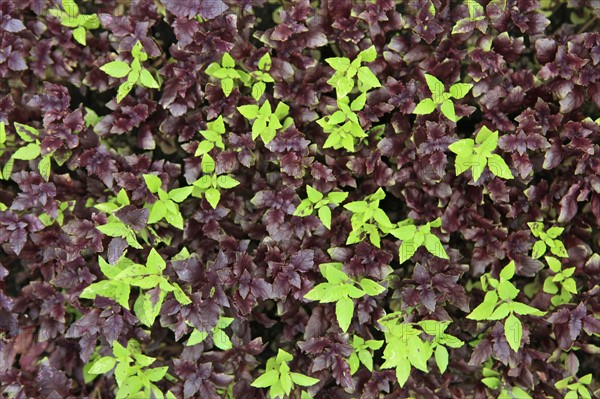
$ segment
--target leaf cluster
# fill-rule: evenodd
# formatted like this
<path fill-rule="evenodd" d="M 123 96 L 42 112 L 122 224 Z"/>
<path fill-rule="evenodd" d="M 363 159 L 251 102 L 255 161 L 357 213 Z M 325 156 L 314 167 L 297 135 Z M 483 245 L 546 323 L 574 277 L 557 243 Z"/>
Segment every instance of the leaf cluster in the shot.
<path fill-rule="evenodd" d="M 573 375 L 571 375 L 555 383 L 555 387 L 560 390 L 568 390 L 564 397 L 566 399 L 577 399 L 580 397 L 584 399 L 592 399 L 592 394 L 591 394 L 587 385 L 590 385 L 592 381 L 592 374 L 588 374 L 580 378 L 578 378 Z M 574 378 L 577 381 L 572 382 Z"/>
<path fill-rule="evenodd" d="M 215 210 L 221 199 L 221 189 L 231 189 L 241 184 L 235 178 L 230 175 L 217 175 L 214 171 L 214 161 L 211 163 L 212 158 L 206 154 L 203 156 L 202 169 L 205 174 L 195 181 L 192 186 L 192 196 L 199 198 L 204 197 Z"/>
<path fill-rule="evenodd" d="M 360 242 L 368 235 L 371 243 L 379 248 L 381 245 L 381 237 L 391 231 L 394 227 L 386 213 L 379 207 L 380 203 L 385 197 L 385 193 L 380 187 L 376 192 L 366 197 L 362 200 L 350 202 L 343 207 L 353 212 L 351 219 L 352 230 L 347 239 L 346 244 L 352 244 Z"/>
<path fill-rule="evenodd" d="M 352 342 L 353 351 L 348 360 L 350 367 L 351 374 L 354 375 L 358 369 L 361 362 L 369 371 L 373 372 L 373 356 L 371 351 L 380 349 L 383 346 L 384 340 L 365 340 L 361 337 L 354 334 Z"/>
<path fill-rule="evenodd" d="M 200 141 L 196 150 L 194 156 L 202 156 L 209 153 L 212 149 L 217 148 L 221 150 L 225 149 L 222 136 L 225 134 L 225 125 L 221 114 L 218 118 L 213 121 L 207 123 L 207 130 L 201 130 L 200 133 L 204 138 L 204 140 Z"/>
<path fill-rule="evenodd" d="M 573 267 L 562 269 L 562 265 L 560 260 L 550 256 L 546 256 L 545 258 L 548 265 L 553 274 L 547 277 L 546 278 L 543 285 L 543 291 L 553 295 L 550 302 L 555 306 L 568 303 L 572 298 L 573 294 L 577 294 L 578 291 L 575 279 L 572 277 L 577 268 Z"/>
<path fill-rule="evenodd" d="M 267 83 L 274 83 L 274 79 L 269 73 L 271 67 L 272 61 L 269 53 L 265 53 L 258 61 L 258 70 L 250 72 L 250 77 L 251 75 L 253 81 L 251 93 L 253 98 L 258 102 L 261 98 L 265 92 Z"/>
<path fill-rule="evenodd" d="M 151 239 L 157 242 L 163 241 L 152 227 L 146 225 L 147 221 L 147 213 L 144 215 L 145 210 L 134 210 L 127 213 L 136 219 L 128 222 L 126 219 L 120 219 L 118 212 L 131 204 L 126 191 L 122 188 L 115 197 L 111 197 L 109 201 L 95 204 L 93 202 L 88 205 L 108 214 L 108 223 L 95 227 L 102 233 L 110 237 L 121 238 L 126 240 L 128 245 L 139 250 L 143 248 L 138 239 L 138 235 L 143 239 L 146 244 L 151 244 Z"/>

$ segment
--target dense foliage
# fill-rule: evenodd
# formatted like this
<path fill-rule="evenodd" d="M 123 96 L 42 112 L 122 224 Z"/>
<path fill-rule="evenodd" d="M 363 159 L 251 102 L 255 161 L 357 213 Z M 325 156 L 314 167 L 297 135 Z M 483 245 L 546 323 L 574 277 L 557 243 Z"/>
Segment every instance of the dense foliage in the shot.
<path fill-rule="evenodd" d="M 394 399 L 399 398 L 591 398 L 600 396 L 600 3 L 595 0 L 22 0 L 0 0 L 0 394 L 8 398 Z"/>

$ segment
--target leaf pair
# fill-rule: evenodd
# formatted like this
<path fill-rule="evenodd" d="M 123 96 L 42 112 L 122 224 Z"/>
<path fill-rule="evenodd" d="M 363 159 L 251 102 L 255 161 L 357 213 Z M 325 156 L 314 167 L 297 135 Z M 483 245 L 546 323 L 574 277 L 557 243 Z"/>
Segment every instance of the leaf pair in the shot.
<path fill-rule="evenodd" d="M 281 129 L 286 130 L 293 122 L 292 118 L 286 118 L 289 112 L 289 106 L 280 101 L 273 113 L 269 100 L 266 100 L 261 107 L 255 104 L 244 105 L 237 107 L 240 113 L 248 120 L 253 120 L 252 127 L 252 139 L 255 140 L 260 136 L 266 145 L 275 138 L 277 130 Z M 283 119 L 283 125 L 281 122 Z"/>
<path fill-rule="evenodd" d="M 330 204 L 336 206 L 342 203 L 347 197 L 349 193 L 343 192 L 330 192 L 326 197 L 320 192 L 308 184 L 306 187 L 307 194 L 307 198 L 302 201 L 296 209 L 293 214 L 295 216 L 305 217 L 311 215 L 315 209 L 318 211 L 318 217 L 327 229 L 331 229 L 331 216 L 332 218 Z"/>
<path fill-rule="evenodd" d="M 443 115 L 453 122 L 456 122 L 460 119 L 456 116 L 454 104 L 451 98 L 457 99 L 461 99 L 468 94 L 473 85 L 464 83 L 457 83 L 451 86 L 448 92 L 445 91 L 445 87 L 443 83 L 433 75 L 425 74 L 426 82 L 432 95 L 432 98 L 426 98 L 420 101 L 413 112 L 414 114 L 423 115 L 430 114 L 439 106 Z"/>
<path fill-rule="evenodd" d="M 354 303 L 353 299 L 361 298 L 365 295 L 375 296 L 384 292 L 385 288 L 374 281 L 367 278 L 364 278 L 357 282 L 353 280 L 344 272 L 341 270 L 343 263 L 332 262 L 334 263 L 324 263 L 320 265 L 321 274 L 326 278 L 327 282 L 321 283 L 309 291 L 304 297 L 305 299 L 318 301 L 321 303 L 336 303 L 336 308 L 335 312 L 338 323 L 343 332 L 347 331 L 351 323 L 354 312 Z M 361 287 L 360 289 L 356 285 Z"/>
<path fill-rule="evenodd" d="M 146 69 L 142 67 L 141 62 L 146 61 L 148 57 L 147 53 L 143 50 L 143 46 L 139 40 L 131 51 L 133 58 L 131 65 L 122 61 L 113 61 L 103 65 L 100 69 L 108 75 L 115 78 L 123 78 L 127 76 L 127 80 L 120 85 L 117 94 L 117 102 L 119 102 L 132 90 L 133 86 L 137 84 L 149 88 L 158 89 L 160 86 L 150 72 Z"/>
<path fill-rule="evenodd" d="M 456 154 L 455 167 L 457 176 L 461 174 L 467 170 L 471 169 L 474 181 L 477 181 L 483 172 L 486 165 L 494 175 L 504 179 L 512 179 L 513 176 L 507 164 L 500 155 L 491 153 L 496 149 L 498 142 L 498 131 L 493 132 L 484 125 L 480 130 L 475 140 L 471 139 L 461 139 L 449 145 L 449 149 Z"/>

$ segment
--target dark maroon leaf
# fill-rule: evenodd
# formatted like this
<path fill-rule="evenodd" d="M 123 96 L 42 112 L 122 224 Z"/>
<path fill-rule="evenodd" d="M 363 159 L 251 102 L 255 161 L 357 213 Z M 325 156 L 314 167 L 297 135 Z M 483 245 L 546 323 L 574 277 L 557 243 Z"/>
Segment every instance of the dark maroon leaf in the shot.
<path fill-rule="evenodd" d="M 141 209 L 135 209 L 135 207 L 131 205 L 128 205 L 115 212 L 115 216 L 116 216 L 124 223 L 133 229 L 138 231 L 145 227 L 147 223 L 149 215 L 149 211 L 145 208 Z"/>
<path fill-rule="evenodd" d="M 212 19 L 220 15 L 227 10 L 227 5 L 220 0 L 191 0 L 187 1 L 177 0 L 165 0 L 164 4 L 168 11 L 179 17 L 186 17 L 190 19 L 194 18 L 197 14 L 203 18 Z"/>

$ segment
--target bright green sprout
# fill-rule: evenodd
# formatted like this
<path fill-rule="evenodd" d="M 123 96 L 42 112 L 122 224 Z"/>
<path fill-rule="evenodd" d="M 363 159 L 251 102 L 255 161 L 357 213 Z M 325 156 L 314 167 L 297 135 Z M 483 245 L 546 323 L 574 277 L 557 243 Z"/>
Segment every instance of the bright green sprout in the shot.
<path fill-rule="evenodd" d="M 568 303 L 572 299 L 572 295 L 578 293 L 576 282 L 572 275 L 576 272 L 576 267 L 565 268 L 563 271 L 561 261 L 553 257 L 547 256 L 545 258 L 553 274 L 546 278 L 543 285 L 543 291 L 547 293 L 552 294 L 551 303 L 555 306 Z"/>
<path fill-rule="evenodd" d="M 148 220 L 148 224 L 156 223 L 163 219 L 176 228 L 183 230 L 184 226 L 183 218 L 180 212 L 178 203 L 182 202 L 192 194 L 193 186 L 188 186 L 174 189 L 168 192 L 161 189 L 162 182 L 158 176 L 144 173 L 143 177 L 150 192 L 158 196 L 158 200 L 149 206 L 150 212 Z"/>
<path fill-rule="evenodd" d="M 252 139 L 255 140 L 260 136 L 265 144 L 271 142 L 275 137 L 277 130 L 281 129 L 285 130 L 293 123 L 293 119 L 288 116 L 289 110 L 289 106 L 280 101 L 273 113 L 269 100 L 266 100 L 261 107 L 255 104 L 243 105 L 237 108 L 244 117 L 249 120 L 253 120 L 252 127 Z M 283 119 L 283 125 L 281 122 Z"/>
<path fill-rule="evenodd" d="M 22 140 L 28 143 L 14 152 L 4 166 L 1 173 L 0 178 L 9 179 L 11 175 L 15 160 L 22 160 L 29 161 L 38 158 L 41 154 L 41 143 L 39 139 L 39 131 L 31 126 L 14 122 L 15 131 Z M 51 157 L 52 153 L 48 153 L 42 157 L 38 163 L 38 170 L 41 176 L 47 181 L 49 180 L 51 163 Z M 0 153 L 4 151 L 3 146 L 4 148 L 7 138 L 4 122 L 0 121 Z"/>
<path fill-rule="evenodd" d="M 62 7 L 65 11 L 58 9 L 50 9 L 49 12 L 51 15 L 60 19 L 62 25 L 66 27 L 74 28 L 72 32 L 73 38 L 79 43 L 84 46 L 86 46 L 86 32 L 90 30 L 97 29 L 100 27 L 100 21 L 96 14 L 87 15 L 85 14 L 79 14 L 79 8 L 74 0 L 62 0 Z"/>
<path fill-rule="evenodd" d="M 122 346 L 118 341 L 113 341 L 113 356 L 107 356 L 101 357 L 94 362 L 88 370 L 88 374 L 94 374 L 98 375 L 107 373 L 113 369 L 118 388 L 116 394 L 116 399 L 137 399 L 153 397 L 159 399 L 165 398 L 164 394 L 154 383 L 161 381 L 168 371 L 168 366 L 149 368 L 157 359 L 144 355 L 141 351 L 139 343 L 134 339 L 130 339 L 126 347 Z M 169 391 L 165 397 L 169 399 L 175 399 L 175 396 Z"/>
<path fill-rule="evenodd" d="M 80 298 L 93 299 L 98 295 L 114 299 L 117 303 L 125 308 L 130 309 L 129 302 L 131 287 L 139 287 L 140 291 L 133 308 L 136 317 L 147 327 L 151 327 L 159 313 L 167 293 L 172 292 L 179 303 L 183 305 L 191 304 L 191 301 L 177 283 L 171 283 L 167 277 L 162 274 L 167 264 L 153 247 L 152 248 L 145 265 L 137 264 L 123 255 L 113 267 L 100 256 L 98 260 L 101 270 L 107 279 L 96 282 L 86 287 L 80 295 Z M 149 291 L 158 289 L 158 293 Z"/>
<path fill-rule="evenodd" d="M 343 264 L 338 262 L 324 263 L 319 266 L 321 273 L 327 281 L 319 284 L 309 291 L 304 297 L 305 299 L 318 301 L 321 303 L 329 303 L 336 302 L 336 307 L 335 312 L 338 323 L 343 332 L 347 331 L 351 323 L 354 312 L 354 303 L 353 299 L 360 298 L 366 295 L 375 296 L 384 292 L 385 288 L 371 279 L 364 278 L 359 281 L 352 280 L 346 273 L 341 270 Z"/>
<path fill-rule="evenodd" d="M 449 354 L 447 348 L 459 348 L 463 346 L 464 342 L 445 332 L 450 322 L 446 321 L 442 322 L 434 320 L 425 320 L 415 323 L 400 321 L 403 317 L 402 312 L 393 312 L 378 321 L 384 327 L 385 345 L 383 356 L 384 361 L 380 369 L 395 368 L 398 384 L 403 387 L 409 377 L 413 367 L 426 373 L 430 371 L 427 365 L 428 361 L 433 355 L 441 374 L 446 371 L 449 360 Z"/>
<path fill-rule="evenodd" d="M 368 196 L 363 200 L 351 202 L 343 206 L 354 213 L 351 218 L 352 231 L 347 238 L 346 244 L 352 244 L 360 242 L 368 235 L 371 243 L 379 248 L 381 244 L 381 231 L 384 235 L 390 232 L 395 226 L 389 219 L 387 215 L 379 206 L 380 201 L 385 198 L 385 193 L 380 187 L 376 192 Z"/>
<path fill-rule="evenodd" d="M 316 122 L 323 128 L 323 131 L 329 135 L 322 148 L 331 148 L 338 149 L 343 148 L 350 152 L 355 152 L 355 141 L 360 140 L 368 136 L 364 131 L 355 112 L 362 110 L 366 101 L 366 94 L 362 92 L 349 106 L 347 97 L 338 98 L 337 103 L 339 109 L 331 115 L 323 117 Z"/>
<path fill-rule="evenodd" d="M 377 350 L 381 348 L 384 342 L 381 340 L 364 340 L 362 337 L 354 335 L 352 342 L 353 352 L 348 359 L 348 363 L 350 366 L 351 374 L 354 375 L 362 363 L 369 371 L 373 372 L 373 361 L 372 350 Z"/>
<path fill-rule="evenodd" d="M 541 222 L 527 222 L 528 225 L 534 237 L 541 238 L 533 245 L 532 256 L 536 260 L 545 254 L 548 247 L 554 256 L 563 257 L 568 257 L 568 253 L 562 241 L 556 238 L 565 230 L 561 227 L 552 227 L 546 231 L 544 231 L 544 224 Z"/>
<path fill-rule="evenodd" d="M 258 63 L 258 70 L 256 71 L 250 72 L 250 76 L 253 78 L 254 82 L 252 88 L 252 97 L 258 102 L 261 98 L 265 92 L 267 83 L 272 83 L 275 81 L 268 72 L 271 67 L 271 58 L 269 53 L 265 53 L 261 58 Z"/>
<path fill-rule="evenodd" d="M 296 385 L 304 387 L 310 387 L 321 381 L 320 380 L 297 372 L 291 372 L 287 363 L 293 360 L 293 356 L 289 353 L 279 349 L 277 356 L 270 358 L 267 362 L 265 372 L 250 385 L 256 388 L 269 388 L 269 395 L 270 399 L 283 399 L 288 397 Z M 305 398 L 309 396 L 303 393 L 301 397 Z"/>
<path fill-rule="evenodd" d="M 239 80 L 244 84 L 248 84 L 250 81 L 250 75 L 243 71 L 235 69 L 235 61 L 226 51 L 223 55 L 221 64 L 214 62 L 209 65 L 205 70 L 206 74 L 220 80 L 221 88 L 226 97 L 229 97 L 235 86 L 235 81 Z"/>
<path fill-rule="evenodd" d="M 355 60 L 351 62 L 347 57 L 335 57 L 324 59 L 335 71 L 334 75 L 326 82 L 334 87 L 336 91 L 338 99 L 345 97 L 352 91 L 355 85 L 355 76 L 358 80 L 358 90 L 364 93 L 373 88 L 381 87 L 379 80 L 367 66 L 360 66 L 363 62 L 367 63 L 375 60 L 377 56 L 375 47 L 373 46 L 360 52 Z"/>
<path fill-rule="evenodd" d="M 431 232 L 431 228 L 440 228 L 442 223 L 440 218 L 437 219 L 419 227 L 415 226 L 413 219 L 407 219 L 399 223 L 397 228 L 391 230 L 388 232 L 403 241 L 399 248 L 399 256 L 401 264 L 412 257 L 419 247 L 424 245 L 429 252 L 435 256 L 445 259 L 449 258 L 439 238 Z"/>
<path fill-rule="evenodd" d="M 451 121 L 456 122 L 460 119 L 456 116 L 454 104 L 451 98 L 457 99 L 461 99 L 468 94 L 473 85 L 464 83 L 457 83 L 451 86 L 449 92 L 446 92 L 444 84 L 438 79 L 432 75 L 425 74 L 425 78 L 428 86 L 432 94 L 432 98 L 426 98 L 420 101 L 413 112 L 414 114 L 423 115 L 430 114 L 439 106 L 442 113 Z"/>
<path fill-rule="evenodd" d="M 122 78 L 127 76 L 127 80 L 120 85 L 117 94 L 117 102 L 119 102 L 130 92 L 134 85 L 138 84 L 144 87 L 157 89 L 160 87 L 159 84 L 152 75 L 149 70 L 142 67 L 142 63 L 148 59 L 148 55 L 144 50 L 140 41 L 138 41 L 131 50 L 133 60 L 130 65 L 123 61 L 112 61 L 99 68 L 108 75 L 115 78 Z"/>
<path fill-rule="evenodd" d="M 215 172 L 215 163 L 212 157 L 208 154 L 204 154 L 201 165 L 201 169 L 204 175 L 197 179 L 193 184 L 192 196 L 199 198 L 204 197 L 215 210 L 221 198 L 221 194 L 220 189 L 232 189 L 240 184 L 237 180 L 230 175 L 217 175 Z"/>
<path fill-rule="evenodd" d="M 457 176 L 469 169 L 472 171 L 473 180 L 477 181 L 483 172 L 486 165 L 494 175 L 504 179 L 512 179 L 514 178 L 508 166 L 504 160 L 500 155 L 491 153 L 497 148 L 498 140 L 498 131 L 491 132 L 485 125 L 479 131 L 475 140 L 469 138 L 459 140 L 449 145 L 449 149 L 456 154 L 455 167 Z"/>
<path fill-rule="evenodd" d="M 484 385 L 491 389 L 495 390 L 500 389 L 501 385 L 506 386 L 505 384 L 501 384 L 502 380 L 501 379 L 500 373 L 491 369 L 487 367 L 484 367 L 482 373 L 484 378 L 481 380 Z M 532 399 L 530 395 L 520 387 L 507 387 L 502 389 L 498 397 L 498 398 L 511 399 L 517 398 L 520 399 Z"/>
<path fill-rule="evenodd" d="M 225 127 L 223 117 L 219 116 L 215 121 L 208 122 L 206 130 L 199 131 L 204 138 L 204 140 L 200 142 L 194 155 L 195 156 L 201 156 L 208 153 L 215 147 L 224 150 L 225 148 L 222 137 L 225 133 Z"/>
<path fill-rule="evenodd" d="M 483 289 L 487 291 L 483 302 L 474 309 L 467 317 L 472 320 L 482 321 L 483 320 L 505 320 L 504 325 L 504 331 L 507 342 L 514 352 L 518 352 L 520 346 L 523 331 L 521 321 L 514 315 L 528 315 L 541 316 L 546 313 L 523 303 L 514 300 L 520 292 L 509 280 L 515 275 L 515 264 L 513 260 L 509 264 L 504 267 L 500 273 L 499 279 L 495 279 L 488 274 L 481 276 L 481 282 Z"/>
<path fill-rule="evenodd" d="M 332 217 L 330 205 L 334 205 L 335 206 L 341 204 L 347 197 L 349 193 L 343 192 L 330 192 L 326 197 L 320 192 L 308 184 L 306 187 L 307 194 L 307 198 L 303 200 L 296 209 L 293 214 L 295 216 L 305 217 L 311 215 L 315 209 L 318 211 L 318 217 L 327 229 L 331 229 L 331 219 Z"/>
<path fill-rule="evenodd" d="M 555 383 L 555 387 L 560 390 L 568 390 L 564 397 L 566 399 L 577 399 L 580 397 L 584 399 L 592 399 L 592 395 L 586 385 L 590 385 L 592 382 L 592 374 L 588 374 L 580 378 L 575 377 L 577 376 L 572 375 Z M 571 381 L 575 380 L 575 382 Z"/>

